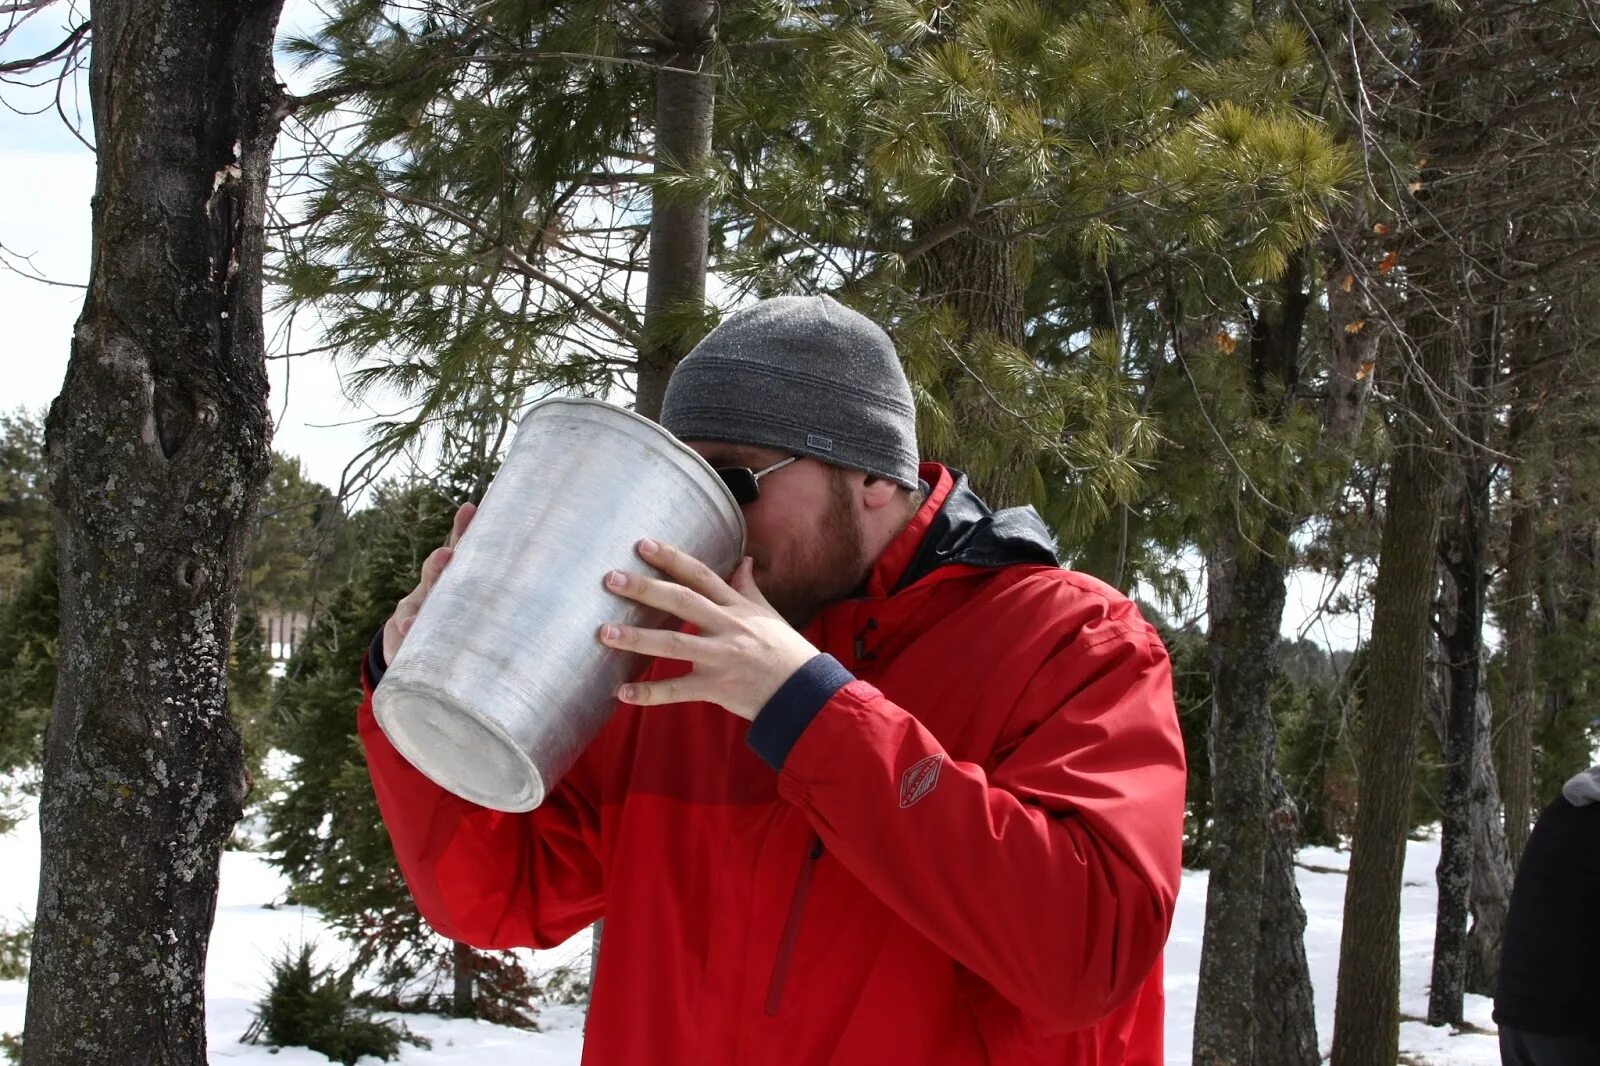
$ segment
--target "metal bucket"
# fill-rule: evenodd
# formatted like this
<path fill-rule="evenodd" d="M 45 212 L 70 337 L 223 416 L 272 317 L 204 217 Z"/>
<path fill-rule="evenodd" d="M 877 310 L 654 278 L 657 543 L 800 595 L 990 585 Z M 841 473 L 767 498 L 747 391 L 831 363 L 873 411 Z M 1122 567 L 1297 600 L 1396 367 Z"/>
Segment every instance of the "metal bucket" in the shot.
<path fill-rule="evenodd" d="M 477 804 L 510 812 L 535 808 L 612 715 L 616 687 L 639 673 L 642 657 L 606 648 L 595 638 L 600 625 L 613 621 L 650 628 L 672 623 L 666 616 L 605 591 L 602 578 L 613 568 L 653 574 L 636 554 L 637 540 L 650 535 L 685 550 L 726 576 L 743 554 L 745 526 L 738 504 L 708 463 L 653 422 L 601 401 L 559 398 L 531 406 L 520 424 L 513 445 L 471 524 L 374 694 L 375 719 L 398 751 L 438 785 Z"/>

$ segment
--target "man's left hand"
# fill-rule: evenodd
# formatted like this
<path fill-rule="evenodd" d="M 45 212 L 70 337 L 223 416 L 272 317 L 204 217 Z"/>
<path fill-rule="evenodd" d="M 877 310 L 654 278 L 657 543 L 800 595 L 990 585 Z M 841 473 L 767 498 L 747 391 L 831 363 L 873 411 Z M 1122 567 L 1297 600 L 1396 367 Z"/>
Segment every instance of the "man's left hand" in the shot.
<path fill-rule="evenodd" d="M 697 559 L 669 545 L 646 539 L 637 545 L 641 558 L 672 580 L 663 580 L 615 570 L 604 579 L 608 591 L 670 614 L 698 628 L 698 633 L 610 624 L 602 627 L 598 638 L 607 646 L 653 657 L 687 661 L 693 665 L 692 672 L 677 678 L 623 685 L 617 692 L 619 700 L 644 706 L 700 701 L 715 703 L 750 722 L 793 673 L 819 652 L 772 608 L 755 584 L 752 559 L 747 556 L 727 582 Z"/>

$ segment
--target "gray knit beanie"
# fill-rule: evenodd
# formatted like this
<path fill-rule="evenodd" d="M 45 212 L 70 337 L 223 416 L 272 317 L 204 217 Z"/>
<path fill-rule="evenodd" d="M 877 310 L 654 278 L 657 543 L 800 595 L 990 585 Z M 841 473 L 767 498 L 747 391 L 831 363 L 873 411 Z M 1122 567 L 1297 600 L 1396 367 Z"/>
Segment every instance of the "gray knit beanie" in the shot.
<path fill-rule="evenodd" d="M 660 423 L 680 439 L 730 442 L 771 447 L 887 478 L 911 489 L 918 485 L 918 457 L 912 394 L 890 338 L 876 323 L 826 296 L 771 298 L 734 313 L 708 334 L 677 366 L 666 389 Z"/>

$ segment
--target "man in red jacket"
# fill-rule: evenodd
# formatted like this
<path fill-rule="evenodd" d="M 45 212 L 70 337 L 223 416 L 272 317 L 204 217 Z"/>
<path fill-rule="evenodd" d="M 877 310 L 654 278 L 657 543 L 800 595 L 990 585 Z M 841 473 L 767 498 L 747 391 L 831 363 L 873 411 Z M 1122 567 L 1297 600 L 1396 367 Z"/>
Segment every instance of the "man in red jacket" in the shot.
<path fill-rule="evenodd" d="M 717 467 L 745 509 L 749 556 L 727 580 L 668 545 L 642 539 L 639 553 L 663 576 L 607 575 L 615 594 L 664 608 L 688 625 L 679 631 L 604 626 L 597 640 L 656 657 L 642 678 L 622 688 L 616 715 L 540 808 L 524 815 L 485 810 L 438 789 L 402 759 L 375 726 L 369 695 L 450 553 L 433 554 L 369 653 L 360 725 L 378 801 L 420 912 L 443 935 L 484 947 L 556 945 L 602 915 L 607 921 L 586 1033 L 584 1063 L 675 1066 L 949 1064 L 1096 1066 L 1161 1063 L 1164 1007 L 1160 959 L 1179 887 L 1184 767 L 1165 648 L 1129 601 L 1104 583 L 1059 567 L 1048 532 L 1031 508 L 991 513 L 954 471 L 916 461 L 912 397 L 888 336 L 867 319 L 825 298 L 778 298 L 732 315 L 684 360 L 670 382 L 661 422 Z M 463 507 L 451 544 L 472 518 Z"/>

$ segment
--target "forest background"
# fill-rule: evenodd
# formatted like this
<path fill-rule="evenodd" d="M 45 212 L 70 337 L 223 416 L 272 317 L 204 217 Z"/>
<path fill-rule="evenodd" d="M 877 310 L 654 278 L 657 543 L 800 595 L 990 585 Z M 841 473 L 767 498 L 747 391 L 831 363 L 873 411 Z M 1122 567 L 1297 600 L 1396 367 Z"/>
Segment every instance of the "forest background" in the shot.
<path fill-rule="evenodd" d="M 230 357 L 256 361 L 244 393 L 152 354 L 150 396 L 164 447 L 206 437 L 207 402 L 266 413 L 266 366 L 338 365 L 347 388 L 383 410 L 359 459 L 322 484 L 252 431 L 233 466 L 243 497 L 215 563 L 213 623 L 236 635 L 223 686 L 243 746 L 198 723 L 201 748 L 248 767 L 274 859 L 345 934 L 387 1002 L 514 1020 L 532 992 L 515 963 L 425 935 L 395 875 L 351 733 L 359 653 L 444 531 L 451 502 L 481 495 L 519 410 L 553 391 L 602 395 L 653 414 L 669 368 L 722 313 L 763 294 L 827 291 L 889 325 L 913 380 L 925 453 L 966 470 L 993 504 L 1033 503 L 1056 530 L 1071 564 L 1145 599 L 1173 654 L 1192 773 L 1186 862 L 1211 869 L 1194 1061 L 1317 1062 L 1292 854 L 1304 842 L 1351 846 L 1334 1061 L 1395 1062 L 1399 846 L 1417 825 L 1442 824 L 1432 1022 L 1460 1024 L 1462 992 L 1491 990 L 1510 875 L 1537 807 L 1591 757 L 1596 538 L 1594 434 L 1597 24 L 1588 4 L 1032 3 L 384 3 L 352 0 L 296 17 L 276 52 L 295 89 L 271 88 L 213 180 L 201 246 L 224 237 L 205 284 L 223 288 Z M 77 437 L 93 404 L 67 389 L 49 430 L 26 410 L 4 420 L 0 502 L 0 748 L 9 767 L 72 779 L 42 748 L 45 717 L 92 722 L 102 699 L 65 649 L 102 640 L 59 592 L 99 533 Z M 5 93 L 45 92 L 82 136 L 138 155 L 136 140 L 107 140 L 69 101 L 115 91 L 83 71 L 114 18 L 34 2 L 5 6 Z M 1330 576 L 1335 614 L 1370 605 L 1372 628 L 1348 651 L 1281 637 L 1286 591 L 1296 571 Z M 30 995 L 70 1014 L 74 959 L 40 935 Z M 271 49 L 271 3 L 237 25 L 185 31 L 201 51 L 233 32 Z M 286 611 L 310 625 L 275 672 L 259 619 Z M 124 277 L 96 215 L 97 275 L 84 322 Z M 62 786 L 61 829 L 99 803 Z M 92 841 L 62 847 L 60 870 L 93 869 Z M 72 368 L 87 389 L 94 341 L 80 333 Z M 101 5 L 159 20 L 178 2 Z M 116 779 L 156 785 L 152 765 L 133 762 Z M 132 924 L 103 934 L 142 959 Z M 154 856 L 175 824 L 144 819 Z M 14 272 L 38 271 L 1 232 Z M 25 1053 L 52 1062 L 48 1027 Z M 207 830 L 215 849 L 233 829 L 222 817 Z M 265 290 L 272 315 L 237 294 Z"/>

